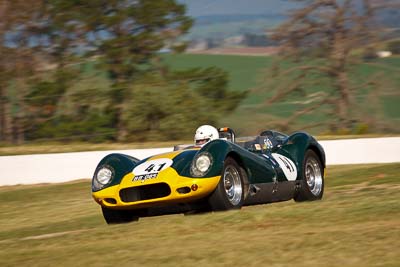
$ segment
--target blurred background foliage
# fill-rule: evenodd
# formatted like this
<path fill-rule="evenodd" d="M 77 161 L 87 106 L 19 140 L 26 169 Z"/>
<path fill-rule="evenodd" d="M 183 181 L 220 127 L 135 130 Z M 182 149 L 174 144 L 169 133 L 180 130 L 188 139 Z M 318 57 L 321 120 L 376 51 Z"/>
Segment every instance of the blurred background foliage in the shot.
<path fill-rule="evenodd" d="M 246 92 L 230 92 L 227 87 L 227 73 L 217 67 L 188 69 L 180 72 L 173 71 L 161 61 L 159 51 L 166 48 L 173 52 L 182 52 L 187 44 L 178 38 L 187 32 L 192 24 L 192 19 L 185 15 L 185 6 L 173 0 L 151 1 L 103 1 L 99 0 L 83 1 L 55 0 L 26 2 L 27 1 L 1 1 L 0 52 L 7 57 L 0 58 L 1 122 L 0 142 L 19 143 L 38 139 L 100 141 L 114 140 L 121 141 L 170 140 L 187 138 L 197 125 L 203 123 L 216 123 L 219 116 L 236 108 Z"/>
<path fill-rule="evenodd" d="M 259 40 L 278 49 L 279 53 L 268 56 L 197 55 L 184 52 L 190 43 L 187 36 L 196 21 L 189 15 L 184 1 L 168 0 L 107 0 L 54 0 L 42 1 L 2 0 L 0 6 L 0 143 L 9 144 L 43 141 L 133 142 L 179 140 L 191 138 L 195 128 L 202 123 L 234 127 L 239 134 L 255 134 L 262 129 L 273 128 L 284 131 L 304 129 L 313 133 L 352 134 L 399 132 L 399 93 L 400 43 L 396 31 L 397 24 L 390 20 L 390 29 L 377 23 L 382 14 L 398 14 L 399 6 L 396 1 L 352 0 L 301 0 L 290 6 L 297 8 L 283 19 L 278 27 L 274 20 L 274 30 L 263 36 L 246 33 L 244 39 Z M 387 50 L 394 54 L 391 58 L 378 59 L 377 52 Z M 214 49 L 219 39 L 209 41 Z M 245 43 L 245 47 L 261 45 Z M 227 21 L 214 16 L 217 22 Z M 235 16 L 229 15 L 229 21 L 234 20 Z M 239 16 L 241 20 L 252 16 Z M 382 33 L 390 32 L 390 38 Z"/>

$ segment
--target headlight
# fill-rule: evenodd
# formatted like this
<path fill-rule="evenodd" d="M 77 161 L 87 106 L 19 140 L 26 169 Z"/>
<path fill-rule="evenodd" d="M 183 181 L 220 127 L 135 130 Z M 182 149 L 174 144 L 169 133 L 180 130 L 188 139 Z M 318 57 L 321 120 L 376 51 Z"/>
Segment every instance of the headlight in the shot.
<path fill-rule="evenodd" d="M 191 170 L 191 174 L 194 176 L 202 176 L 206 174 L 209 170 L 212 164 L 212 157 L 210 153 L 206 152 L 201 152 L 195 157 L 192 163 Z"/>
<path fill-rule="evenodd" d="M 108 184 L 112 177 L 113 172 L 112 171 L 112 170 L 106 167 L 102 167 L 98 172 L 96 178 L 99 183 L 103 185 L 104 185 Z"/>
<path fill-rule="evenodd" d="M 105 185 L 109 184 L 112 179 L 114 175 L 114 169 L 110 166 L 106 166 L 108 165 L 101 167 L 95 174 L 93 181 L 93 188 L 94 190 L 98 190 L 102 189 Z"/>

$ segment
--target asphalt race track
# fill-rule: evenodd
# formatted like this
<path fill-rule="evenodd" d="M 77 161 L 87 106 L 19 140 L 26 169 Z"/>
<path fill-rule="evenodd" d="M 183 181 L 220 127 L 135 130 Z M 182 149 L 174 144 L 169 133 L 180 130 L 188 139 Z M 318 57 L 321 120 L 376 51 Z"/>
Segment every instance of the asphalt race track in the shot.
<path fill-rule="evenodd" d="M 167 148 L 145 149 L 114 151 L 106 151 L 63 153 L 13 156 L 1 156 L 0 161 L 1 171 L 0 186 L 9 185 L 65 182 L 74 180 L 91 178 L 98 162 L 106 155 L 112 153 L 122 153 L 130 155 L 140 159 L 156 154 L 171 151 L 171 147 Z M 379 163 L 391 163 L 400 162 L 400 137 L 389 137 L 385 138 L 369 138 L 320 141 L 325 150 L 328 165 L 362 164 Z"/>

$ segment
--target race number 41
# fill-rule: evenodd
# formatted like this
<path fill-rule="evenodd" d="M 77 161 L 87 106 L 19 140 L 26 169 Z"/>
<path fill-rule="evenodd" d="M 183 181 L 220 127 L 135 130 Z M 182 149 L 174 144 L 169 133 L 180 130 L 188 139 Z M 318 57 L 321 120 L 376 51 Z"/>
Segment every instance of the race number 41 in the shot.
<path fill-rule="evenodd" d="M 147 161 L 135 167 L 132 172 L 133 172 L 134 176 L 133 181 L 141 181 L 142 183 L 150 179 L 155 179 L 158 175 L 158 173 L 164 170 L 169 167 L 173 164 L 173 160 L 166 158 L 160 158 L 162 159 L 158 159 Z"/>

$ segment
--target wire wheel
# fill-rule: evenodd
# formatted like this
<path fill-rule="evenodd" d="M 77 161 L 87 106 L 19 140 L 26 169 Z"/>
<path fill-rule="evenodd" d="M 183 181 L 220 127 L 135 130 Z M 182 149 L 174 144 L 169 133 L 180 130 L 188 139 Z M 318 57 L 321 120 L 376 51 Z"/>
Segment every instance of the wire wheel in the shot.
<path fill-rule="evenodd" d="M 241 178 L 239 172 L 233 165 L 228 165 L 224 172 L 223 179 L 224 187 L 226 195 L 230 203 L 234 206 L 238 205 L 241 202 L 242 198 L 243 190 Z"/>

